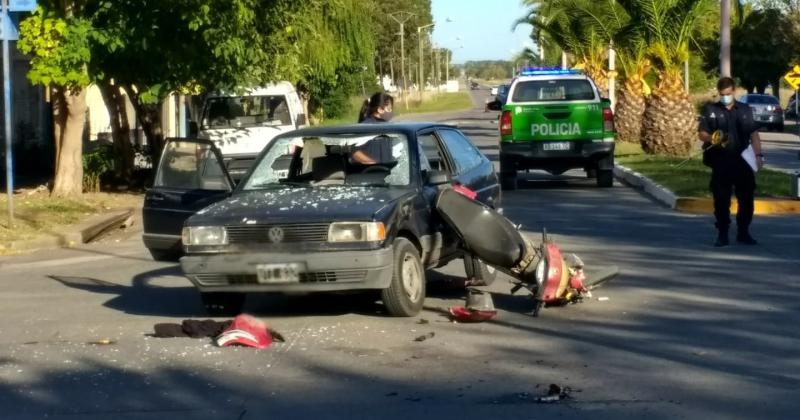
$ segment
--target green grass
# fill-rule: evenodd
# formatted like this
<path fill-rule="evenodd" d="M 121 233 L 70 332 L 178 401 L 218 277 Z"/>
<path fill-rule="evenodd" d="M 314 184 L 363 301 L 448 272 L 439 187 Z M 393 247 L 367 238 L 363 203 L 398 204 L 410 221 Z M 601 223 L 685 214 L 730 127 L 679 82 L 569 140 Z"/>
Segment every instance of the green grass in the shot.
<path fill-rule="evenodd" d="M 472 108 L 473 104 L 469 93 L 465 91 L 450 93 L 443 93 L 429 100 L 421 102 L 415 99 L 409 100 L 409 109 L 406 110 L 404 102 L 398 99 L 395 100 L 394 111 L 395 115 L 405 115 L 421 113 L 448 112 L 454 112 L 468 110 Z M 350 111 L 342 117 L 324 120 L 320 125 L 325 126 L 348 124 L 356 123 L 363 99 L 360 97 L 352 97 Z"/>
<path fill-rule="evenodd" d="M 86 194 L 80 199 L 66 199 L 52 198 L 45 192 L 24 193 L 14 195 L 15 219 L 14 223 L 10 226 L 7 216 L 7 199 L 4 193 L 0 199 L 0 248 L 0 255 L 12 241 L 31 239 L 42 235 L 53 234 L 63 227 L 81 222 L 88 216 L 113 209 L 136 207 L 141 206 L 141 196 L 132 194 L 120 194 L 94 193 Z"/>
<path fill-rule="evenodd" d="M 644 175 L 674 192 L 677 196 L 690 197 L 710 197 L 709 184 L 711 170 L 702 164 L 702 156 L 697 156 L 681 166 L 675 166 L 685 158 L 679 158 L 645 154 L 639 145 L 619 142 L 616 146 L 616 162 Z M 789 174 L 767 169 L 762 169 L 757 173 L 756 178 L 757 187 L 756 196 L 767 197 L 785 197 L 790 195 L 791 178 Z"/>

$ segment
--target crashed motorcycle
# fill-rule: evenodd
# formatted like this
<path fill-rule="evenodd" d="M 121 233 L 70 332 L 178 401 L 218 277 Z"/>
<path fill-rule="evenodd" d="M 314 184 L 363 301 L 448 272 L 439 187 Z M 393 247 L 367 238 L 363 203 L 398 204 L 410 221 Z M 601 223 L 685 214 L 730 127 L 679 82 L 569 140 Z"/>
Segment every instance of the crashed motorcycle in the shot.
<path fill-rule="evenodd" d="M 579 257 L 573 254 L 564 254 L 545 231 L 542 235 L 541 243 L 535 244 L 520 233 L 519 228 L 498 212 L 475 200 L 475 193 L 467 188 L 457 186 L 441 190 L 436 197 L 436 209 L 446 223 L 460 239 L 464 252 L 505 273 L 514 278 L 512 294 L 523 288 L 530 291 L 534 300 L 532 315 L 537 316 L 542 307 L 563 305 L 580 301 L 589 294 L 590 290 L 615 277 L 619 270 L 614 266 L 595 271 L 589 276 L 584 269 L 584 264 Z"/>

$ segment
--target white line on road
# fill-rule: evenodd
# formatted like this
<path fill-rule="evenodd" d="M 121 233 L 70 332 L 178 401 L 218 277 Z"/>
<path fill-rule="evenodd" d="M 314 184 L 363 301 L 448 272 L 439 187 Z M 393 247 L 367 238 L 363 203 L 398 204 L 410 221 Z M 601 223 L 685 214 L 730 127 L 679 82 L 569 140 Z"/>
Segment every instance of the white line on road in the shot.
<path fill-rule="evenodd" d="M 4 270 L 31 268 L 41 268 L 57 266 L 70 265 L 101 260 L 110 259 L 119 257 L 140 254 L 137 250 L 132 252 L 119 253 L 111 255 L 100 255 L 77 257 L 64 258 L 55 260 L 36 261 L 32 262 L 11 264 L 0 264 L 0 268 Z"/>

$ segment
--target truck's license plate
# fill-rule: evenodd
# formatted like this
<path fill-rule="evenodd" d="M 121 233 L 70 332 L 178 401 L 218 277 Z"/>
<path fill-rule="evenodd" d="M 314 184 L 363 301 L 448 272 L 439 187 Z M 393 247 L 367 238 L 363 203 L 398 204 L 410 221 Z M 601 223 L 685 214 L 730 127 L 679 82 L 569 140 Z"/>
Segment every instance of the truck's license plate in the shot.
<path fill-rule="evenodd" d="M 543 143 L 543 150 L 548 151 L 561 151 L 570 150 L 571 148 L 571 143 L 569 142 L 551 142 L 547 143 Z"/>
<path fill-rule="evenodd" d="M 301 273 L 305 272 L 305 268 L 304 264 L 294 263 L 288 264 L 262 264 L 256 266 L 258 283 L 290 283 L 299 282 Z"/>

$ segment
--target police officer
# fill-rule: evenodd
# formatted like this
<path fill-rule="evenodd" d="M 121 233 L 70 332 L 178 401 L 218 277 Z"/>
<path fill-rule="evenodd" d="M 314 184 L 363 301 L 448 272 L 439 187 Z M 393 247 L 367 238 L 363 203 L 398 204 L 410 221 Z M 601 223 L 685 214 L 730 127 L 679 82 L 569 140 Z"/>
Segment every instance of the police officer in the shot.
<path fill-rule="evenodd" d="M 738 102 L 734 99 L 735 83 L 731 77 L 722 77 L 716 85 L 720 98 L 719 102 L 707 105 L 704 109 L 699 123 L 699 138 L 703 143 L 703 162 L 712 169 L 710 187 L 714 200 L 714 211 L 718 236 L 714 246 L 719 247 L 727 246 L 729 242 L 728 232 L 730 224 L 730 212 L 731 194 L 735 192 L 738 204 L 737 221 L 737 242 L 749 245 L 758 244 L 749 232 L 754 210 L 755 172 L 741 154 L 751 145 L 755 153 L 757 168 L 762 168 L 764 160 L 759 134 L 756 129 L 751 108 L 746 104 Z M 722 133 L 722 142 L 714 142 L 712 134 L 718 131 Z"/>

